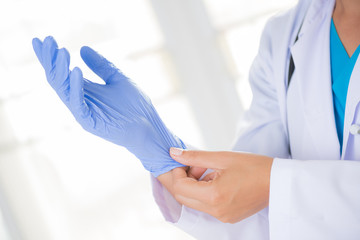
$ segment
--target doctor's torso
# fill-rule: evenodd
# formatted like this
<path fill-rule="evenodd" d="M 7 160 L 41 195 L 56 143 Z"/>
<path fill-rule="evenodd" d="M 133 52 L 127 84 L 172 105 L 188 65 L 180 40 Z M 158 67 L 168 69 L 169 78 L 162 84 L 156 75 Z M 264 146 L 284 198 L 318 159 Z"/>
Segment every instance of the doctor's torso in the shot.
<path fill-rule="evenodd" d="M 335 2 L 331 0 L 320 1 L 314 0 L 308 8 L 304 7 L 302 11 L 296 14 L 291 25 L 285 33 L 282 28 L 273 27 L 277 30 L 273 37 L 283 39 L 273 41 L 284 45 L 272 44 L 274 57 L 286 65 L 279 68 L 274 67 L 274 81 L 281 81 L 276 83 L 279 99 L 280 110 L 283 114 L 287 130 L 292 159 L 320 159 L 333 160 L 337 159 L 360 160 L 360 135 L 350 133 L 351 127 L 360 124 L 359 102 L 360 98 L 360 61 L 356 61 L 349 83 L 345 112 L 344 116 L 343 145 L 342 157 L 340 150 L 340 146 L 335 123 L 332 89 L 330 54 L 330 29 L 332 14 Z M 289 58 L 290 53 L 294 60 L 295 70 L 290 85 L 286 86 Z M 298 33 L 298 39 L 295 43 L 295 38 Z M 284 46 L 289 46 L 286 50 Z"/>

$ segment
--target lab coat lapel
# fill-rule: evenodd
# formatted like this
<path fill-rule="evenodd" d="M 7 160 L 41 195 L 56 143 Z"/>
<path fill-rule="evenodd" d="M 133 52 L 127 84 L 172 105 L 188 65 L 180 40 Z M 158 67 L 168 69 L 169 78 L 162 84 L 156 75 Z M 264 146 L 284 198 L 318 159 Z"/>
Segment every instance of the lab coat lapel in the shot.
<path fill-rule="evenodd" d="M 319 159 L 340 159 L 340 147 L 337 135 L 334 116 L 331 81 L 330 56 L 330 24 L 333 7 L 333 5 L 323 3 L 331 0 L 317 1 L 310 9 L 305 19 L 297 42 L 291 48 L 291 52 L 294 60 L 295 68 L 294 76 L 296 74 L 299 81 L 300 100 L 301 107 L 304 112 L 307 129 L 305 129 L 313 139 L 316 146 L 314 146 L 318 154 Z M 329 5 L 332 6 L 330 10 Z"/>
<path fill-rule="evenodd" d="M 349 129 L 353 122 L 356 109 L 360 101 L 360 92 L 359 94 L 360 86 L 360 62 L 359 57 L 354 67 L 351 78 L 349 84 L 347 96 L 345 113 L 344 126 L 344 139 L 343 150 L 342 159 L 350 160 L 348 152 L 351 149 L 348 149 L 347 145 L 350 136 Z"/>

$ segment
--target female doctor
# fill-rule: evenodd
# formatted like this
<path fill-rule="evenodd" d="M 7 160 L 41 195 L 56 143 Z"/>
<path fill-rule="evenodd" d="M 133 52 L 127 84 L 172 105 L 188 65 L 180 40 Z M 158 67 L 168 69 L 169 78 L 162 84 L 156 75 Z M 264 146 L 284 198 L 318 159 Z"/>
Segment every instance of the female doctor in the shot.
<path fill-rule="evenodd" d="M 166 128 L 147 96 L 107 60 L 88 47 L 82 48 L 81 55 L 86 64 L 105 81 L 105 85 L 94 83 L 84 78 L 79 67 L 69 71 L 70 57 L 66 49 L 58 49 L 55 39 L 48 37 L 43 42 L 38 39 L 33 40 L 34 51 L 45 70 L 48 81 L 84 129 L 112 142 L 125 147 L 139 158 L 146 169 L 151 172 L 155 199 L 166 219 L 198 239 L 246 239 L 257 240 L 360 239 L 360 161 L 360 115 L 360 61 L 357 61 L 360 41 L 360 0 L 300 0 L 297 6 L 284 14 L 272 18 L 267 24 L 263 33 L 258 54 L 251 68 L 250 79 L 253 92 L 253 102 L 240 125 L 241 129 L 233 152 L 213 152 L 182 150 L 188 147 Z"/>
<path fill-rule="evenodd" d="M 298 240 L 321 239 L 360 239 L 360 61 L 357 61 L 360 49 L 360 0 L 301 0 L 295 8 L 282 15 L 272 18 L 268 23 L 263 33 L 258 54 L 252 66 L 250 80 L 254 96 L 250 110 L 246 114 L 234 150 L 255 153 L 259 155 L 231 152 L 218 152 L 184 151 L 172 148 L 170 152 L 172 157 L 185 165 L 194 166 L 189 172 L 189 177 L 178 169 L 160 176 L 159 179 L 183 206 L 181 210 L 175 203 L 171 205 L 171 199 L 159 183 L 155 182 L 154 192 L 162 211 L 169 221 L 174 221 L 177 225 L 200 239 L 251 239 Z M 207 174 L 202 181 L 197 181 L 207 168 L 214 169 L 213 173 Z M 173 179 L 173 185 L 166 185 L 171 181 L 165 178 Z M 295 67 L 292 75 L 291 64 Z"/>

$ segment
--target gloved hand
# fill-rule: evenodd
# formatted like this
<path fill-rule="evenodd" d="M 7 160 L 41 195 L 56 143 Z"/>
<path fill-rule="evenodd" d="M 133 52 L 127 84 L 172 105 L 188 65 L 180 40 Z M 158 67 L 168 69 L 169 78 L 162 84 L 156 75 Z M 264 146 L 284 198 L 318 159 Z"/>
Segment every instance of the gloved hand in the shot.
<path fill-rule="evenodd" d="M 170 147 L 186 148 L 185 144 L 166 127 L 148 97 L 129 79 L 118 70 L 115 66 L 89 47 L 81 47 L 81 57 L 90 69 L 105 81 L 105 84 L 98 84 L 83 78 L 82 71 L 77 67 L 69 71 L 70 56 L 66 48 L 59 49 L 55 40 L 51 37 L 46 37 L 43 43 L 37 38 L 33 38 L 33 47 L 37 57 L 45 70 L 46 76 L 49 83 L 72 113 L 76 119 L 85 130 L 114 143 L 125 147 L 141 161 L 144 167 L 156 177 L 175 168 L 184 166 L 172 159 L 169 154 Z"/>

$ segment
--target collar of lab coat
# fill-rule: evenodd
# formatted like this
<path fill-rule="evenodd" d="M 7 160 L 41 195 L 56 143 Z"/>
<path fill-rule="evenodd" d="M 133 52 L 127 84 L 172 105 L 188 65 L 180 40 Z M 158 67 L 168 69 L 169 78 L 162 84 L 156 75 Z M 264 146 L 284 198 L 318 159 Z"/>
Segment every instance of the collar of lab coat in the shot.
<path fill-rule="evenodd" d="M 349 130 L 350 126 L 354 123 L 355 114 L 360 114 L 355 112 L 359 104 L 360 100 L 360 80 L 359 82 L 360 76 L 360 65 L 359 56 L 354 67 L 351 78 L 349 83 L 347 96 L 345 113 L 344 126 L 344 137 L 343 150 L 342 159 L 351 159 L 351 155 L 350 157 L 349 152 L 351 150 L 350 146 L 348 149 L 348 141 L 350 136 L 350 132 Z"/>
<path fill-rule="evenodd" d="M 303 20 L 302 19 L 303 23 L 301 29 L 299 33 L 299 39 L 305 34 L 309 31 L 315 27 L 319 27 L 319 25 L 322 21 L 327 19 L 331 19 L 333 11 L 335 4 L 335 0 L 312 0 Z"/>
<path fill-rule="evenodd" d="M 315 143 L 319 158 L 336 159 L 340 159 L 340 147 L 335 124 L 332 93 L 331 78 L 330 53 L 330 23 L 335 1 L 336 0 L 313 0 L 305 16 L 299 35 L 298 41 L 291 46 L 290 49 L 295 65 L 295 70 L 294 74 L 299 80 L 299 88 L 301 99 L 298 100 L 302 103 L 305 118 L 307 122 L 306 125 Z"/>

